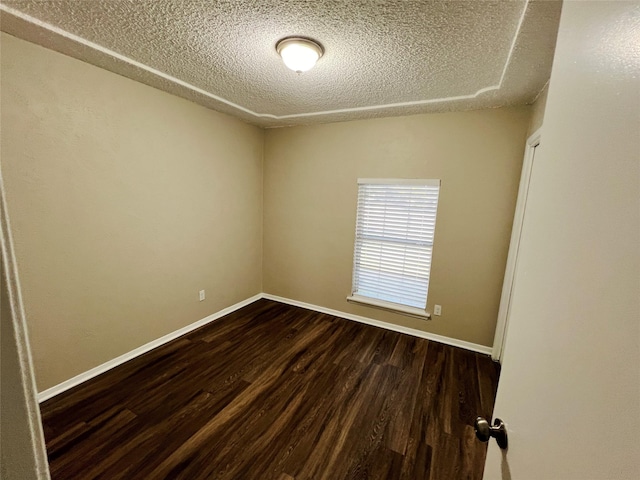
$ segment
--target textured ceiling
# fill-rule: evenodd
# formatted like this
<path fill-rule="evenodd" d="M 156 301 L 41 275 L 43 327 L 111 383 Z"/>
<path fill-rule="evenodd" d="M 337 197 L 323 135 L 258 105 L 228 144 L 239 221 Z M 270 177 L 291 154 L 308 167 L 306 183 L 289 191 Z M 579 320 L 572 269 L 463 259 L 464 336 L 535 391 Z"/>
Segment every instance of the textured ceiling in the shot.
<path fill-rule="evenodd" d="M 249 121 L 260 126 L 275 126 L 438 111 L 463 110 L 532 103 L 549 78 L 561 5 L 560 1 L 534 0 L 525 1 L 297 0 L 2 0 L 0 24 L 3 31 Z M 312 37 L 322 44 L 326 52 L 313 70 L 299 75 L 287 69 L 274 49 L 278 39 L 293 35 Z"/>

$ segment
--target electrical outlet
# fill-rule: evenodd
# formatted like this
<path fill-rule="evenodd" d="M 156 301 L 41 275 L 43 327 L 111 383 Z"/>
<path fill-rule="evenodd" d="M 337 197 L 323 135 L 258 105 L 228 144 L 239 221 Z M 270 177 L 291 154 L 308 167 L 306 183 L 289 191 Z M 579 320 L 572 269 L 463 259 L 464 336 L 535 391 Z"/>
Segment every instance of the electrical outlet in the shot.
<path fill-rule="evenodd" d="M 434 315 L 439 316 L 440 316 L 442 312 L 442 308 L 441 305 L 435 305 L 434 308 Z"/>
<path fill-rule="evenodd" d="M 205 290 L 200 290 L 199 293 L 199 301 L 201 301 L 205 300 Z"/>

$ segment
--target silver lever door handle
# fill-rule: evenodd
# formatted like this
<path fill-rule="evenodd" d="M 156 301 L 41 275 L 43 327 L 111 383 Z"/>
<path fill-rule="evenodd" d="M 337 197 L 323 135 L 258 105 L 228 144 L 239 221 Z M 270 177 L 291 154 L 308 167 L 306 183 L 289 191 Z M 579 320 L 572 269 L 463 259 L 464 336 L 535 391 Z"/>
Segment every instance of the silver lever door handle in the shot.
<path fill-rule="evenodd" d="M 508 441 L 506 427 L 504 423 L 501 419 L 497 418 L 494 420 L 494 424 L 492 427 L 487 420 L 482 417 L 477 417 L 475 423 L 475 432 L 478 439 L 483 442 L 488 442 L 491 437 L 495 438 L 500 448 L 505 449 L 508 447 Z"/>

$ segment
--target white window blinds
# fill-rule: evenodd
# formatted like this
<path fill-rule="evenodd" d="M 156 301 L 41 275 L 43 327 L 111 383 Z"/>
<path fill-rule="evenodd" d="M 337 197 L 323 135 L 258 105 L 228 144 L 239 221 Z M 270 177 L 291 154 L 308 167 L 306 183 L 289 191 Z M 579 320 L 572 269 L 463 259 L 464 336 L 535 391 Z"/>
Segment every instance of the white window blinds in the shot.
<path fill-rule="evenodd" d="M 352 294 L 350 298 L 359 301 L 363 297 L 378 301 L 416 308 L 424 311 L 427 300 L 440 180 L 403 180 L 359 179 Z"/>

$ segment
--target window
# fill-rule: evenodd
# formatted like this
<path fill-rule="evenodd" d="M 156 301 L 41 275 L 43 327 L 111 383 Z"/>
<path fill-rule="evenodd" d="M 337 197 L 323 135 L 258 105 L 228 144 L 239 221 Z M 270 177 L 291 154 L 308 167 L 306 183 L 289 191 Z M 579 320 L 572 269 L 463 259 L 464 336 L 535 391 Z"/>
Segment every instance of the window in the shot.
<path fill-rule="evenodd" d="M 428 316 L 426 309 L 440 180 L 364 179 L 359 179 L 352 290 L 349 301 L 380 307 L 422 317 Z"/>

